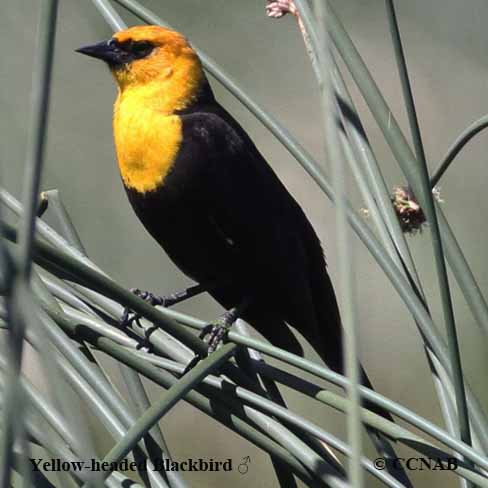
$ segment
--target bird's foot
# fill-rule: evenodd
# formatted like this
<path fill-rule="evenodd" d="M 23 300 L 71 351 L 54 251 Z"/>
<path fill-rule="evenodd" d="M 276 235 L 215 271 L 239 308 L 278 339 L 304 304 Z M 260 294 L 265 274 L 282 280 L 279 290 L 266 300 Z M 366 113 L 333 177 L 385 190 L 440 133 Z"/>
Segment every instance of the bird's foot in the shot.
<path fill-rule="evenodd" d="M 216 350 L 220 344 L 224 342 L 231 327 L 238 317 L 237 308 L 234 308 L 227 311 L 214 322 L 207 324 L 202 330 L 199 335 L 199 338 L 206 341 L 208 345 L 207 355 L 210 354 Z M 199 361 L 203 359 L 202 355 L 197 354 L 188 364 L 185 369 L 183 374 L 184 374 L 191 370 Z"/>
<path fill-rule="evenodd" d="M 176 300 L 176 296 L 179 294 L 174 294 L 166 296 L 158 296 L 150 292 L 141 290 L 137 288 L 131 288 L 130 291 L 135 295 L 144 300 L 152 306 L 157 306 L 159 305 L 164 307 L 171 306 Z M 128 307 L 126 307 L 119 321 L 120 328 L 128 329 L 134 323 L 141 326 L 139 321 L 142 316 L 138 313 L 133 311 Z M 148 353 L 152 351 L 152 345 L 149 339 L 150 332 L 146 331 L 143 339 L 139 338 L 139 342 L 136 348 L 139 349 L 147 349 Z"/>
<path fill-rule="evenodd" d="M 204 289 L 201 285 L 197 284 L 182 291 L 163 296 L 159 296 L 147 291 L 144 291 L 137 288 L 132 288 L 130 291 L 150 304 L 154 306 L 170 307 L 187 299 L 202 293 Z M 133 312 L 130 308 L 126 307 L 120 320 L 121 327 L 126 327 L 135 321 L 137 322 L 140 318 L 140 314 Z"/>
<path fill-rule="evenodd" d="M 209 347 L 208 352 L 209 354 L 215 351 L 220 344 L 224 341 L 232 325 L 237 319 L 237 309 L 234 308 L 227 311 L 215 321 L 205 326 L 199 336 L 203 340 L 207 337 L 206 341 Z"/>
<path fill-rule="evenodd" d="M 144 300 L 148 303 L 154 306 L 159 305 L 164 306 L 168 306 L 171 299 L 171 294 L 168 298 L 155 295 L 150 292 L 141 290 L 137 288 L 131 288 L 130 291 L 135 295 Z M 138 322 L 142 315 L 132 311 L 129 307 L 126 307 L 121 317 L 119 322 L 121 327 L 127 327 L 134 322 Z"/>

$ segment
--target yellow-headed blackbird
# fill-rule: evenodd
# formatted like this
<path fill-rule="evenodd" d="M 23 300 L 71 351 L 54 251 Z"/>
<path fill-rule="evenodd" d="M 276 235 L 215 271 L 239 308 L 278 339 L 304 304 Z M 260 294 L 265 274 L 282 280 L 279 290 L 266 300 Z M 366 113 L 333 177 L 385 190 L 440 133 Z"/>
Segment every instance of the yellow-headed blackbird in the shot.
<path fill-rule="evenodd" d="M 247 301 L 241 315 L 274 345 L 302 354 L 301 347 L 287 326 L 292 326 L 301 332 L 332 370 L 343 373 L 341 325 L 338 307 L 319 239 L 303 211 L 281 182 L 240 125 L 215 99 L 197 54 L 182 34 L 156 26 L 138 26 L 116 33 L 110 40 L 82 48 L 77 51 L 106 61 L 118 85 L 113 122 L 116 151 L 121 176 L 131 204 L 144 226 L 183 272 L 204 287 L 227 310 Z M 363 384 L 370 384 L 364 375 Z"/>

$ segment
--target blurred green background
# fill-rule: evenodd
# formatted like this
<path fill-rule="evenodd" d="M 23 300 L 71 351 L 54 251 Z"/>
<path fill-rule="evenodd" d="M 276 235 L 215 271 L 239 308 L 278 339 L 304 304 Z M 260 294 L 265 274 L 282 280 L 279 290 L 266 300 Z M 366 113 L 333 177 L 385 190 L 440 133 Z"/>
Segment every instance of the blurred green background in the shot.
<path fill-rule="evenodd" d="M 42 188 L 58 188 L 91 258 L 118 282 L 164 294 L 190 284 L 146 233 L 129 206 L 117 172 L 111 128 L 112 103 L 117 92 L 107 69 L 100 63 L 74 53 L 77 47 L 110 37 L 110 30 L 90 0 L 62 0 L 60 4 L 47 157 Z M 212 56 L 260 103 L 290 129 L 310 152 L 323 161 L 323 141 L 317 89 L 299 31 L 292 16 L 274 22 L 265 16 L 265 1 L 183 0 L 172 1 L 142 0 L 143 4 L 188 36 L 192 42 Z M 458 133 L 475 119 L 487 112 L 488 62 L 486 57 L 488 5 L 484 0 L 398 1 L 397 10 L 430 167 L 434 168 Z M 443 423 L 419 335 L 406 308 L 357 238 L 355 244 L 359 307 L 361 357 L 377 390 L 433 421 Z M 30 99 L 30 88 L 38 7 L 32 0 L 1 0 L 0 40 L 3 47 L 0 68 L 0 145 L 1 181 L 16 197 L 20 194 Z M 186 477 L 197 487 L 246 486 L 266 487 L 275 485 L 270 458 L 182 402 L 161 423 L 176 459 L 194 457 L 233 458 L 236 466 L 244 456 L 251 456 L 249 473 L 196 473 Z M 483 291 L 488 289 L 488 262 L 485 258 L 488 228 L 484 225 L 488 209 L 486 155 L 487 135 L 481 135 L 464 151 L 441 182 L 444 210 Z M 323 242 L 332 278 L 337 282 L 334 208 L 295 161 L 225 90 L 211 80 L 219 100 L 241 122 L 288 188 L 304 208 Z M 382 0 L 344 0 L 333 2 L 403 128 L 408 129 Z M 478 329 L 456 285 L 452 286 L 465 375 L 483 404 L 487 405 L 485 337 Z M 438 326 L 444 330 L 428 231 L 409 239 Z M 349 82 L 372 143 L 390 186 L 405 182 L 373 121 Z M 344 439 L 344 416 L 284 391 L 288 405 Z M 458 485 L 455 476 L 445 473 L 411 472 L 412 479 L 418 487 Z M 220 313 L 218 305 L 206 296 L 184 304 L 181 309 L 209 320 Z M 353 184 L 348 195 L 357 209 L 364 205 Z M 111 445 L 110 437 L 102 430 L 98 436 L 102 453 Z M 141 23 L 118 7 L 129 26 Z M 376 457 L 368 440 L 364 442 L 367 455 Z M 399 455 L 413 455 L 411 450 L 399 448 Z M 308 348 L 306 356 L 319 360 Z M 37 382 L 36 368 L 32 366 L 31 374 Z M 368 477 L 368 487 L 377 485 Z"/>

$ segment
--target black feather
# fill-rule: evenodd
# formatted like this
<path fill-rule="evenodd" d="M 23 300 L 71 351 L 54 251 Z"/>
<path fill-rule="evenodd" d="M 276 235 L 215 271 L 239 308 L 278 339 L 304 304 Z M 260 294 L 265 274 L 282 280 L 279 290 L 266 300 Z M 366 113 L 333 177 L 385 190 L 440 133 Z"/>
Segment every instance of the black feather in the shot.
<path fill-rule="evenodd" d="M 243 317 L 273 344 L 299 354 L 304 353 L 288 326 L 292 326 L 301 332 L 331 369 L 343 373 L 342 344 L 342 330 L 338 306 L 319 239 L 303 211 L 275 174 L 241 126 L 215 100 L 207 82 L 205 81 L 197 101 L 189 108 L 179 113 L 183 123 L 183 142 L 171 171 L 167 176 L 162 187 L 144 195 L 128 189 L 130 200 L 141 221 L 182 271 L 201 284 L 223 283 L 211 291 L 212 296 L 226 309 L 239 305 L 245 297 L 251 301 Z M 382 415 L 389 417 L 383 410 L 367 405 Z M 370 386 L 369 380 L 363 375 L 363 384 Z"/>

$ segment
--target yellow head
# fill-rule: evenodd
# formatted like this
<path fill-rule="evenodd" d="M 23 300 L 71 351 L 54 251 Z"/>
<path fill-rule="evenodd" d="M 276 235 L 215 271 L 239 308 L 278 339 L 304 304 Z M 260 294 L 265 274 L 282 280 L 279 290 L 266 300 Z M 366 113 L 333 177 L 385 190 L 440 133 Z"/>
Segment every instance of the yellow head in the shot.
<path fill-rule="evenodd" d="M 170 112 L 184 108 L 189 105 L 196 95 L 204 77 L 202 67 L 199 58 L 184 36 L 177 32 L 158 26 L 137 26 L 118 32 L 109 40 L 93 45 L 78 49 L 78 52 L 103 60 L 108 64 L 122 94 L 126 91 L 137 92 L 139 96 L 150 102 L 159 104 L 161 110 Z"/>

